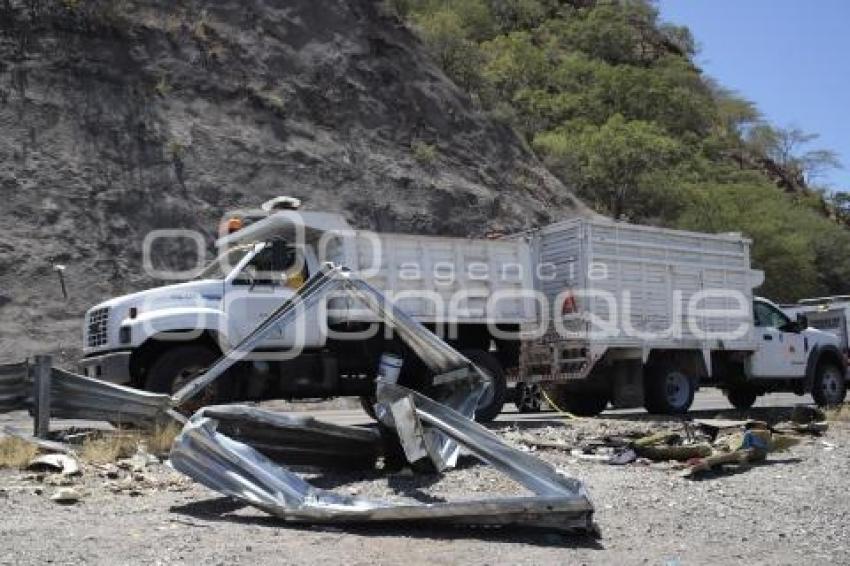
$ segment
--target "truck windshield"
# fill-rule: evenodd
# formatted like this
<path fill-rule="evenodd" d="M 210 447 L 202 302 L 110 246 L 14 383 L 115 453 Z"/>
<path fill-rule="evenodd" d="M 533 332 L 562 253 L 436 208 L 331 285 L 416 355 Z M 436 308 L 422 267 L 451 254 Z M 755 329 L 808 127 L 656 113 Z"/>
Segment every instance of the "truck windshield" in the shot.
<path fill-rule="evenodd" d="M 195 278 L 196 280 L 207 279 L 224 279 L 240 261 L 244 258 L 246 254 L 253 250 L 254 245 L 245 245 L 233 248 L 225 252 L 219 256 L 203 269 Z"/>

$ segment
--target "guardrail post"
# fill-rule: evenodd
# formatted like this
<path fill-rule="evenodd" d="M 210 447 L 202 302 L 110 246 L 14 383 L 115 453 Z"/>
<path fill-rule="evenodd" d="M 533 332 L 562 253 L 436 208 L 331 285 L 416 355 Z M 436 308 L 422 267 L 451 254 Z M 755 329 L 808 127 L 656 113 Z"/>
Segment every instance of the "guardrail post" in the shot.
<path fill-rule="evenodd" d="M 48 355 L 36 355 L 35 360 L 33 379 L 34 389 L 33 394 L 34 408 L 33 412 L 34 420 L 34 436 L 43 439 L 47 439 L 49 435 L 51 404 L 50 394 L 51 384 L 51 379 L 52 357 Z"/>

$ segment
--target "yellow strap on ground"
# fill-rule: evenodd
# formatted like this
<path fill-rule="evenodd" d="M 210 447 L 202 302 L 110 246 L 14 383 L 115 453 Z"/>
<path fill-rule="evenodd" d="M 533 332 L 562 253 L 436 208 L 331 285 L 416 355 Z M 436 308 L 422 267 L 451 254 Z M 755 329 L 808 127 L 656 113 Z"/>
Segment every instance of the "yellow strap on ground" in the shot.
<path fill-rule="evenodd" d="M 541 388 L 541 392 L 544 398 L 551 408 L 553 408 L 556 412 L 570 420 L 577 420 L 581 418 L 569 412 L 563 410 L 554 403 L 543 388 Z"/>

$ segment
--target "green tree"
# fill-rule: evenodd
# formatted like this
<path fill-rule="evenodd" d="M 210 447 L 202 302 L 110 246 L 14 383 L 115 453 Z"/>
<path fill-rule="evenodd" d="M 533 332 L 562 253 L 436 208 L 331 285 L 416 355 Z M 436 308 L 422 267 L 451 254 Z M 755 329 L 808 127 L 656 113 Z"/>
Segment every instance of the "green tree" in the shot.
<path fill-rule="evenodd" d="M 534 147 L 545 156 L 553 168 L 563 170 L 566 176 L 571 176 L 576 179 L 584 196 L 593 199 L 598 208 L 617 218 L 629 212 L 647 174 L 657 169 L 670 165 L 681 155 L 682 149 L 679 143 L 654 124 L 642 121 L 627 121 L 621 114 L 616 114 L 601 126 L 585 125 L 580 128 L 565 128 L 559 131 L 540 133 L 534 140 Z"/>
<path fill-rule="evenodd" d="M 781 301 L 823 293 L 850 293 L 850 260 L 843 257 L 850 246 L 850 198 L 826 194 L 821 190 L 797 190 L 817 180 L 822 173 L 840 164 L 833 152 L 811 147 L 817 137 L 795 128 L 778 128 L 765 122 L 755 105 L 704 76 L 694 61 L 696 47 L 689 29 L 660 22 L 654 0 L 387 0 L 409 16 L 437 62 L 455 82 L 475 96 L 489 114 L 513 125 L 565 184 L 603 213 L 632 220 L 709 231 L 741 231 L 754 239 L 753 262 L 768 273 L 763 293 Z M 790 188 L 788 195 L 776 187 Z"/>

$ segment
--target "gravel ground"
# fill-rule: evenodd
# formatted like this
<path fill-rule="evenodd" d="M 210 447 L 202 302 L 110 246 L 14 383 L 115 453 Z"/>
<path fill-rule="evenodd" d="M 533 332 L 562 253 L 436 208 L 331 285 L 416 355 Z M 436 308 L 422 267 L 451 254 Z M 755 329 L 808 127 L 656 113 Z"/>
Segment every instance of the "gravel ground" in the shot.
<path fill-rule="evenodd" d="M 633 434 L 679 426 L 674 422 L 634 416 L 625 418 L 589 419 L 539 428 L 502 428 L 497 430 L 509 443 L 528 450 L 585 482 L 595 506 L 599 538 L 513 530 L 410 527 L 318 527 L 285 525 L 258 510 L 234 503 L 157 463 L 140 472 L 85 465 L 83 477 L 68 480 L 83 496 L 77 504 L 65 506 L 49 500 L 62 482 L 58 477 L 14 470 L 0 471 L 0 532 L 2 564 L 55 563 L 59 564 L 260 563 L 290 563 L 413 564 L 443 562 L 472 564 L 611 563 L 633 564 L 848 563 L 850 504 L 844 486 L 850 470 L 850 423 L 832 423 L 827 435 L 808 439 L 784 453 L 770 455 L 768 462 L 694 480 L 683 478 L 676 466 L 666 463 L 614 465 L 582 460 L 563 449 L 529 449 L 526 439 L 576 446 L 603 435 Z M 458 468 L 441 477 L 404 474 L 326 474 L 308 477 L 318 485 L 368 497 L 423 500 L 523 493 L 522 489 L 485 466 L 466 461 Z"/>

